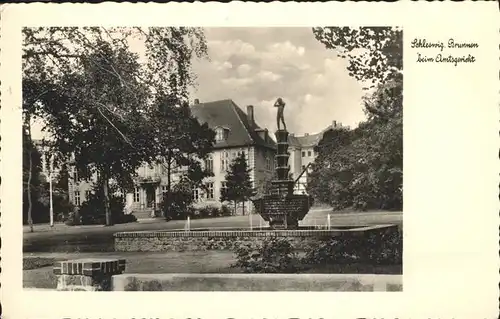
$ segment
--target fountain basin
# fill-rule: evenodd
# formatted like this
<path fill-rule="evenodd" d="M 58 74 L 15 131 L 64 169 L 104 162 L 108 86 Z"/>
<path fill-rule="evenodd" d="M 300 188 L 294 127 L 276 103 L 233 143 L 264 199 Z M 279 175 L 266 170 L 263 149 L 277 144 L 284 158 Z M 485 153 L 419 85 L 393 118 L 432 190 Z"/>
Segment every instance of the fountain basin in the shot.
<path fill-rule="evenodd" d="M 339 236 L 366 236 L 367 234 L 388 231 L 398 227 L 397 225 L 374 225 L 370 226 L 354 226 L 350 227 L 346 226 L 335 228 L 321 230 L 313 229 L 309 227 L 290 230 L 274 230 L 267 228 L 261 228 L 257 230 L 241 229 L 204 229 L 185 231 L 181 230 L 151 231 L 120 232 L 114 234 L 114 245 L 115 251 L 126 252 L 130 252 L 147 251 L 151 252 L 166 251 L 195 251 L 218 250 L 235 250 L 242 245 L 260 246 L 265 240 L 273 238 L 286 238 L 298 250 L 307 250 L 333 238 Z"/>

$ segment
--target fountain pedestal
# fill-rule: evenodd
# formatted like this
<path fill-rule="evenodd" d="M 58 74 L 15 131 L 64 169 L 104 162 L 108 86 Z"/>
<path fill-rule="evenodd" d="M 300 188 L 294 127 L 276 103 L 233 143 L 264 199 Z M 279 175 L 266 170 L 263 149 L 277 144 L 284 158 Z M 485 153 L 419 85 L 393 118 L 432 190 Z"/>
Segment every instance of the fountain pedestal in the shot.
<path fill-rule="evenodd" d="M 290 155 L 288 151 L 288 133 L 285 129 L 276 131 L 277 144 L 276 167 L 276 176 L 275 180 L 271 181 L 271 187 L 268 193 L 259 198 L 253 200 L 256 210 L 269 224 L 272 229 L 297 229 L 299 221 L 303 219 L 312 205 L 312 198 L 307 195 L 293 194 L 294 182 L 289 176 L 289 171 L 288 160 Z"/>

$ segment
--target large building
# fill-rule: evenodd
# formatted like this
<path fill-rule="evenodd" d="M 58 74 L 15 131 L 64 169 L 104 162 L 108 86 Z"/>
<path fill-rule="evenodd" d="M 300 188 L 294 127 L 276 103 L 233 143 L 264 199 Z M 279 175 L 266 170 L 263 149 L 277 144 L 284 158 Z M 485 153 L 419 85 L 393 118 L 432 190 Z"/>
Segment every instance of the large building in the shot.
<path fill-rule="evenodd" d="M 309 169 L 308 165 L 314 161 L 317 155 L 315 152 L 315 148 L 322 139 L 325 132 L 332 129 L 338 129 L 344 127 L 341 123 L 333 120 L 332 124 L 319 133 L 311 134 L 306 133 L 303 135 L 297 136 L 293 134 L 289 134 L 289 147 L 290 157 L 289 161 L 291 174 L 293 179 L 298 180 L 294 188 L 295 193 L 306 193 L 307 182 Z"/>
<path fill-rule="evenodd" d="M 263 193 L 266 182 L 272 178 L 274 171 L 274 159 L 276 146 L 267 129 L 262 128 L 255 122 L 253 106 L 247 106 L 246 113 L 230 99 L 211 102 L 201 103 L 197 100 L 191 107 L 193 115 L 197 118 L 200 123 L 207 123 L 216 133 L 216 141 L 212 151 L 205 163 L 206 167 L 213 172 L 213 176 L 204 180 L 208 190 L 193 189 L 193 196 L 196 206 L 221 206 L 220 198 L 221 190 L 225 185 L 225 176 L 231 162 L 239 153 L 244 153 L 249 164 L 253 186 L 259 193 Z M 164 165 L 153 166 L 145 165 L 138 169 L 135 188 L 133 193 L 126 194 L 126 210 L 140 218 L 148 217 L 153 214 L 163 198 L 162 194 L 166 191 L 168 177 Z M 89 195 L 92 187 L 91 183 L 79 180 L 77 173 L 73 171 L 69 187 L 70 200 L 77 206 L 84 202 Z M 174 172 L 171 176 L 172 184 L 176 183 L 179 179 L 181 172 Z M 246 211 L 254 207 L 246 203 Z"/>

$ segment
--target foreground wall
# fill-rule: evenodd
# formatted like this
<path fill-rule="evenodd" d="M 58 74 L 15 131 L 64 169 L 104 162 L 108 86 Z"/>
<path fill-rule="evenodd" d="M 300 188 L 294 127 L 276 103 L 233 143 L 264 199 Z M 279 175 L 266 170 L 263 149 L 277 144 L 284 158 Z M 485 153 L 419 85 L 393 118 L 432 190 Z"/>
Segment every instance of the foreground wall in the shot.
<path fill-rule="evenodd" d="M 402 291 L 402 275 L 368 275 L 346 274 L 124 274 L 113 276 L 112 291 Z"/>

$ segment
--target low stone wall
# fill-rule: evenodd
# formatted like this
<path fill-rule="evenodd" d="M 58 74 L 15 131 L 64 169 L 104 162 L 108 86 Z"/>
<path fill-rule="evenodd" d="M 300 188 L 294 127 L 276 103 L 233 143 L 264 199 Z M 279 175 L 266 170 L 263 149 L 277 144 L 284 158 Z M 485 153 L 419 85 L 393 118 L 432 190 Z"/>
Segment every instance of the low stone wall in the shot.
<path fill-rule="evenodd" d="M 54 266 L 53 271 L 57 278 L 57 286 L 56 290 L 61 291 L 402 291 L 402 275 L 348 274 L 182 274 L 123 274 L 127 262 L 122 259 L 114 259 L 90 258 L 58 262 Z"/>
<path fill-rule="evenodd" d="M 123 274 L 112 276 L 112 291 L 354 291 L 402 291 L 402 275 L 368 275 L 346 274 Z"/>
<path fill-rule="evenodd" d="M 115 246 L 115 251 L 121 252 L 130 251 L 200 251 L 211 250 L 234 250 L 243 245 L 259 245 L 267 239 L 274 238 L 287 238 L 297 250 L 306 250 L 332 238 L 338 236 L 364 236 L 372 232 L 380 232 L 396 226 L 390 225 L 378 225 L 376 226 L 360 227 L 349 229 L 309 230 L 276 230 L 254 231 L 155 231 L 133 232 L 122 232 L 114 234 Z"/>

